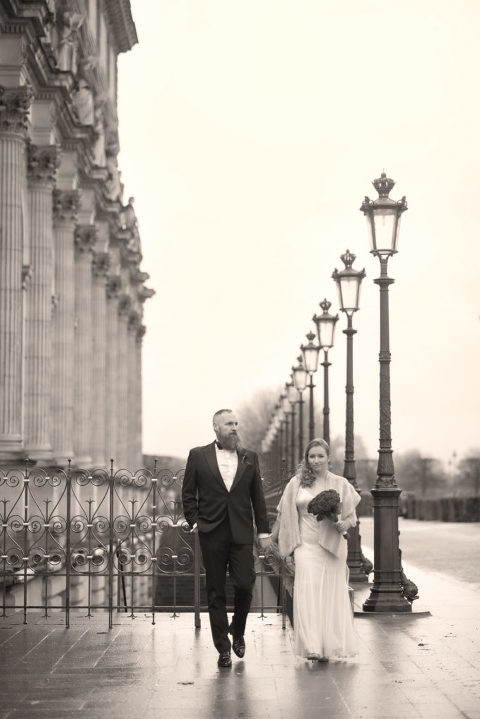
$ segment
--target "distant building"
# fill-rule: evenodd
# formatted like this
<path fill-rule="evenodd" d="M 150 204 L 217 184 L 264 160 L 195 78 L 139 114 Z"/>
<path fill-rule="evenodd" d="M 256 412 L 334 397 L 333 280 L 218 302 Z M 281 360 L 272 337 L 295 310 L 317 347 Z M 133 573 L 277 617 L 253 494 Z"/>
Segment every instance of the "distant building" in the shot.
<path fill-rule="evenodd" d="M 0 10 L 0 464 L 10 464 L 27 456 L 39 463 L 65 465 L 69 457 L 77 467 L 106 466 L 113 457 L 117 467 L 141 467 L 141 359 L 143 302 L 154 293 L 144 285 L 149 276 L 140 270 L 142 256 L 133 198 L 125 204 L 116 157 L 119 151 L 117 109 L 117 57 L 138 42 L 129 0 L 2 0 Z"/>

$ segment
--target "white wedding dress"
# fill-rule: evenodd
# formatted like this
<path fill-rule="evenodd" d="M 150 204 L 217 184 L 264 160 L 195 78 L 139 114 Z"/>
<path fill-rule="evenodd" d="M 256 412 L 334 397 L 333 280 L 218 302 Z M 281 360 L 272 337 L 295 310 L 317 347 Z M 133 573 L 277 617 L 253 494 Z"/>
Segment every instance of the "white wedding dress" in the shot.
<path fill-rule="evenodd" d="M 295 567 L 293 609 L 295 644 L 295 654 L 302 657 L 309 657 L 339 659 L 355 655 L 357 651 L 357 638 L 353 624 L 353 616 L 347 585 L 348 569 L 346 564 L 347 550 L 347 541 L 342 538 L 337 556 L 319 545 L 319 534 L 320 524 L 323 533 L 332 532 L 338 536 L 337 530 L 328 519 L 317 522 L 316 518 L 307 512 L 307 505 L 317 493 L 330 487 L 317 485 L 310 488 L 300 487 L 296 499 L 302 544 L 294 551 Z"/>

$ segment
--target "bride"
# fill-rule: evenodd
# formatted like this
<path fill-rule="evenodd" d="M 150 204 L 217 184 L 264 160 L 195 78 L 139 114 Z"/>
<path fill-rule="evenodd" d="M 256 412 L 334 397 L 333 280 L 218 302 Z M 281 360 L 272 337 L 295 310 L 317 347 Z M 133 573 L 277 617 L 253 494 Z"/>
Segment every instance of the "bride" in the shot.
<path fill-rule="evenodd" d="M 329 447 L 323 439 L 314 439 L 306 447 L 303 460 L 296 474 L 287 484 L 277 509 L 278 515 L 272 531 L 272 542 L 278 542 L 278 550 L 282 558 L 294 554 L 295 570 L 293 609 L 295 644 L 295 654 L 301 657 L 321 661 L 344 658 L 357 653 L 357 639 L 353 624 L 353 615 L 348 593 L 347 542 L 344 536 L 346 530 L 357 525 L 355 509 L 360 500 L 360 496 L 346 479 L 328 471 Z M 319 520 L 306 509 L 309 503 L 318 493 L 328 489 L 337 490 L 341 500 L 339 520 L 335 523 L 328 519 Z"/>

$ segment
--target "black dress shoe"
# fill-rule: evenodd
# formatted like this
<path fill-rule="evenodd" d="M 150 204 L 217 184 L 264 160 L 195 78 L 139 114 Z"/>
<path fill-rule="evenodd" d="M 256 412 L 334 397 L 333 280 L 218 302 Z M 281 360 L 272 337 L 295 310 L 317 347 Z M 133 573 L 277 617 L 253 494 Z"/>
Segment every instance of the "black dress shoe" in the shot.
<path fill-rule="evenodd" d="M 233 650 L 237 657 L 243 658 L 245 651 L 245 641 L 243 636 L 232 639 L 232 646 Z"/>
<path fill-rule="evenodd" d="M 219 655 L 218 661 L 217 663 L 219 667 L 223 667 L 227 668 L 232 666 L 231 656 L 230 651 L 224 651 L 226 652 L 221 652 Z"/>

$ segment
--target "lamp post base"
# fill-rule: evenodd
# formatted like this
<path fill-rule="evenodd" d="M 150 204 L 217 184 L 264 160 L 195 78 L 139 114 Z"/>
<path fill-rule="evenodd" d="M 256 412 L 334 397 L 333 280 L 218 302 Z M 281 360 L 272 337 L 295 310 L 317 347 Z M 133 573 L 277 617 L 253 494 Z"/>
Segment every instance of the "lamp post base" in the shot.
<path fill-rule="evenodd" d="M 412 607 L 409 601 L 403 597 L 401 586 L 383 586 L 377 589 L 373 586 L 370 596 L 363 604 L 363 611 L 372 613 L 375 612 L 379 613 L 383 612 L 394 613 L 407 613 L 412 611 Z"/>
<path fill-rule="evenodd" d="M 411 612 L 411 605 L 404 595 L 404 588 L 402 582 L 402 571 L 399 544 L 398 517 L 398 501 L 401 490 L 395 486 L 378 486 L 370 491 L 373 498 L 374 524 L 374 582 L 370 596 L 363 604 L 363 611 L 368 612 Z"/>

